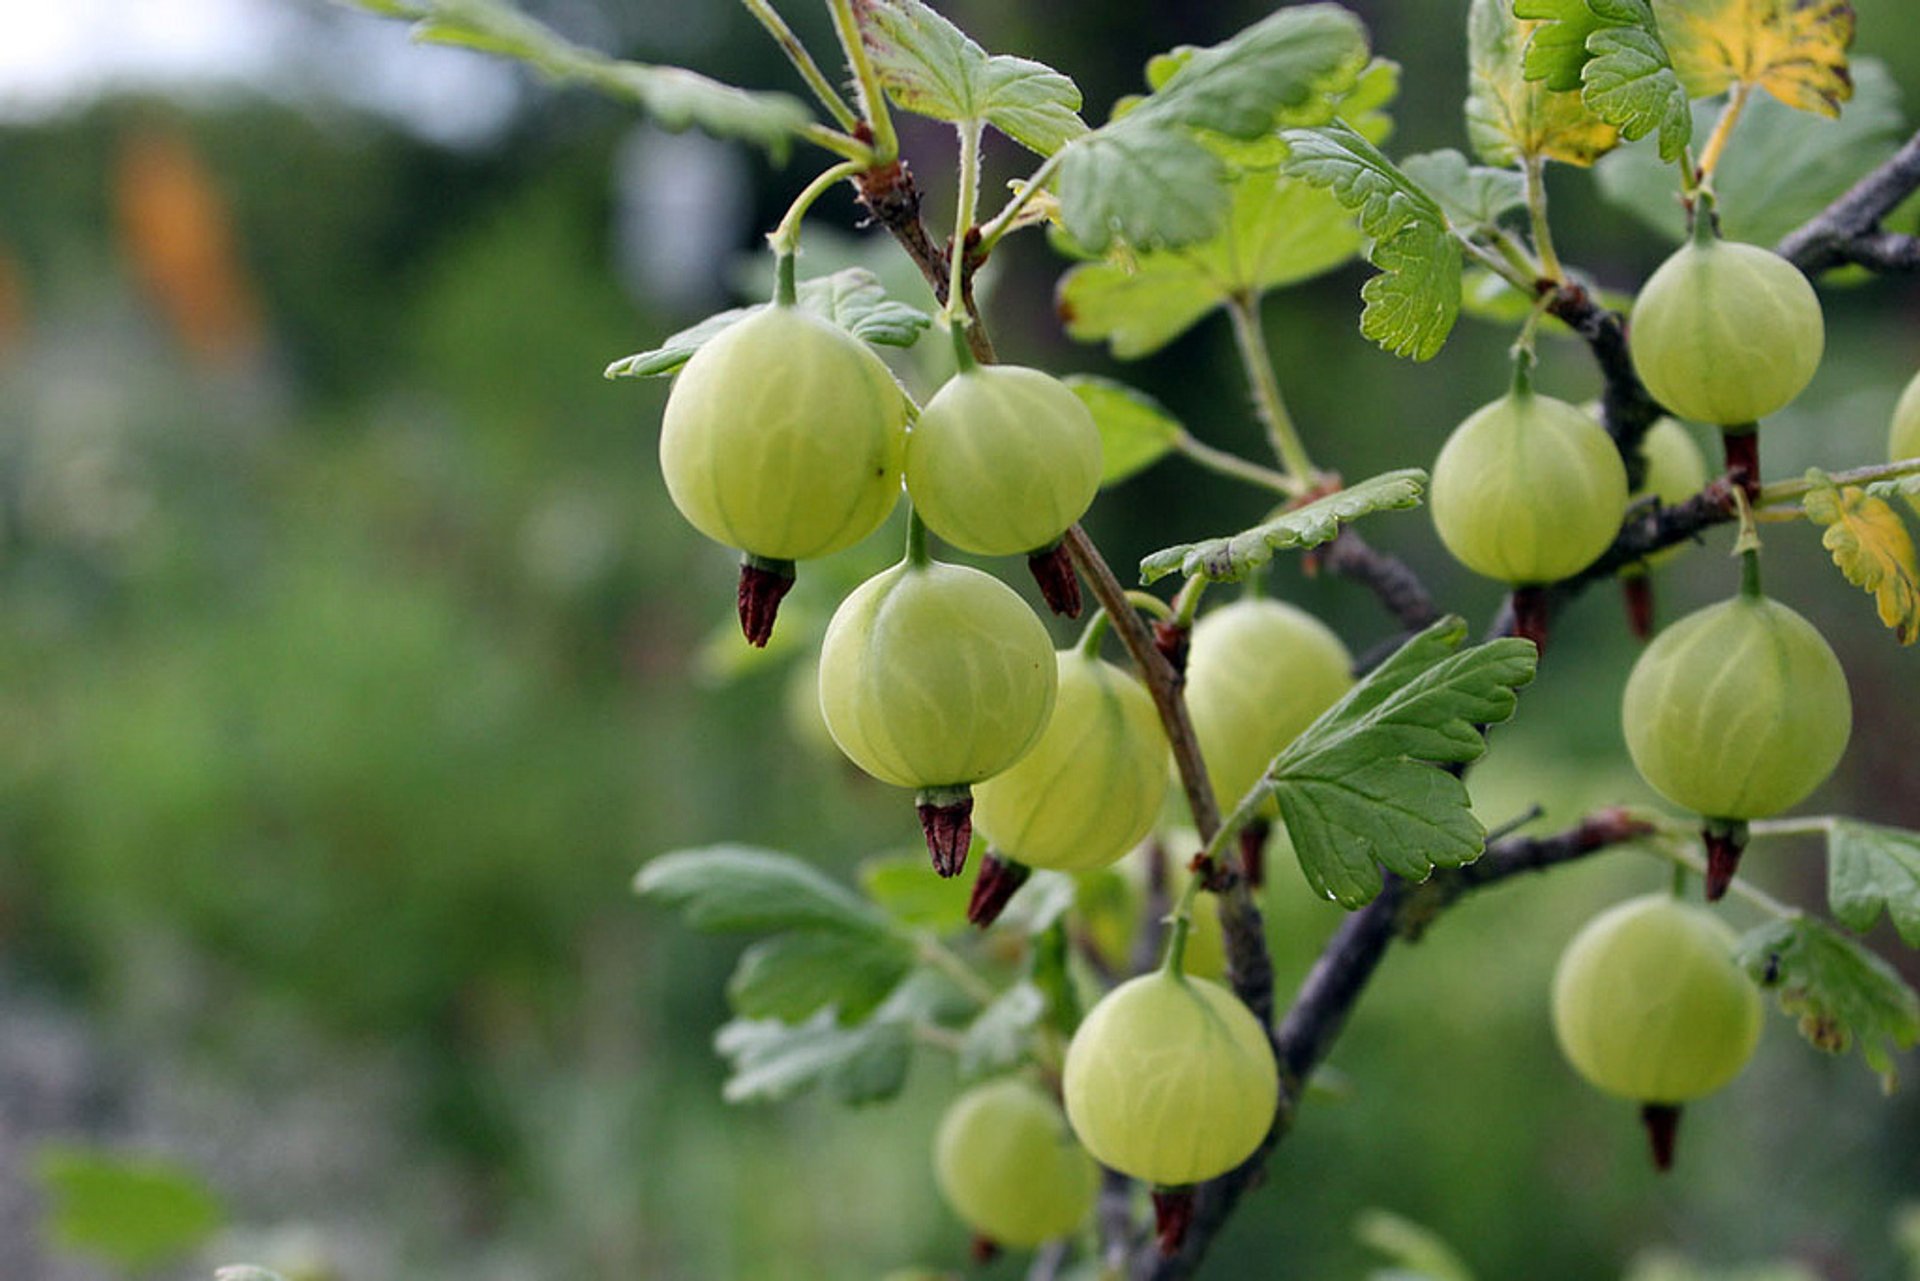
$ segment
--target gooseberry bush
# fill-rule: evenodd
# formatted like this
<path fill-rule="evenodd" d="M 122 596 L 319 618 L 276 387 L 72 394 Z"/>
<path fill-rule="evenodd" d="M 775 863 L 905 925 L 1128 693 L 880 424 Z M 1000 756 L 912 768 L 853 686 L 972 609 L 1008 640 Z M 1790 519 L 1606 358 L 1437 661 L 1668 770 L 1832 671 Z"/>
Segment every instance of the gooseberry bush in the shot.
<path fill-rule="evenodd" d="M 609 378 L 672 378 L 658 440 L 668 494 L 695 529 L 742 554 L 735 604 L 746 643 L 818 650 L 800 706 L 856 766 L 911 798 L 929 854 L 920 867 L 887 864 L 853 890 L 788 854 L 730 845 L 660 854 L 639 871 L 637 891 L 699 929 L 753 934 L 728 991 L 738 1017 L 717 1033 L 734 1102 L 777 1100 L 817 1087 L 854 1106 L 893 1097 L 919 1054 L 952 1053 L 964 1087 L 929 1142 L 938 1187 L 981 1249 L 1036 1250 L 1035 1275 L 1189 1276 L 1311 1098 L 1308 1087 L 1386 950 L 1480 887 L 1621 848 L 1651 856 L 1668 888 L 1607 910 L 1572 939 L 1541 1000 L 1572 1069 L 1642 1110 L 1658 1165 L 1671 1165 L 1680 1110 L 1735 1078 L 1756 1048 L 1766 990 L 1819 1050 L 1858 1049 L 1891 1084 L 1894 1054 L 1920 1039 L 1920 1000 L 1856 936 L 1887 914 L 1904 944 L 1920 947 L 1920 834 L 1842 816 L 1790 817 L 1849 750 L 1851 693 L 1836 653 L 1804 617 L 1763 590 L 1763 540 L 1819 537 L 1901 645 L 1920 635 L 1920 570 L 1897 500 L 1920 501 L 1920 377 L 1899 401 L 1885 458 L 1855 458 L 1784 481 L 1764 478 L 1760 426 L 1802 393 L 1824 355 L 1823 276 L 1920 269 L 1920 243 L 1886 221 L 1920 183 L 1920 137 L 1843 175 L 1779 179 L 1858 143 L 1837 126 L 1855 95 L 1891 93 L 1878 67 L 1848 65 L 1854 19 L 1848 5 L 1674 0 L 1471 0 L 1465 150 L 1390 157 L 1398 71 L 1352 12 L 1325 2 L 1282 7 L 1218 44 L 1154 57 L 1140 92 L 1092 122 L 1067 74 L 983 46 L 922 0 L 826 0 L 834 47 L 810 51 L 768 0 L 743 0 L 816 100 L 731 87 L 686 69 L 619 62 L 574 45 L 494 0 L 360 0 L 435 39 L 497 53 L 629 102 L 663 125 L 827 159 L 769 235 L 772 294 L 612 363 Z M 1732 531 L 1725 597 L 1652 634 L 1623 689 L 1624 752 L 1672 810 L 1600 809 L 1560 832 L 1482 828 L 1463 780 L 1533 677 L 1566 603 L 1596 582 L 1621 580 L 1643 639 L 1652 629 L 1650 575 L 1675 554 L 1720 555 L 1719 526 Z M 1510 329 L 1512 374 L 1450 435 L 1437 423 L 1404 469 L 1353 480 L 1315 464 L 1324 440 L 1288 415 L 1260 323 L 1263 296 L 1361 257 L 1371 264 L 1357 323 L 1389 358 L 1435 359 L 1463 312 Z M 1142 392 L 1002 360 L 975 299 L 1011 235 L 1043 236 L 1066 265 L 1057 292 L 1069 335 L 1141 359 L 1224 310 L 1272 458 L 1247 458 L 1202 441 Z M 1105 487 L 1174 455 L 1268 497 L 1266 521 L 1160 551 L 1118 575 L 1078 523 Z M 1679 245 L 1639 289 L 1603 288 L 1556 251 L 1543 173 L 1608 157 L 1602 186 Z M 936 315 L 894 296 L 861 267 L 806 278 L 800 253 L 818 198 L 844 183 L 928 282 Z M 1445 551 L 1509 591 L 1481 641 L 1357 524 L 1426 503 Z M 1276 991 L 1261 899 L 1275 859 L 1346 914 L 1298 990 Z M 1353 649 L 1311 613 L 1262 594 L 1266 566 L 1288 553 L 1377 597 L 1392 627 Z M 905 503 L 902 559 L 845 594 L 822 633 L 778 609 L 807 563 L 873 537 Z M 1812 832 L 1826 837 L 1828 911 L 1787 907 L 1738 877 L 1749 842 Z M 896 111 L 946 123 L 955 133 L 957 209 L 930 226 L 916 177 L 945 157 L 902 155 Z M 1605 387 L 1585 408 L 1541 385 L 1534 352 L 1549 335 L 1585 345 Z M 988 130 L 1032 154 L 1000 201 L 982 169 Z M 1068 640 L 1011 584 L 1024 557 L 1048 611 L 1085 620 Z M 972 872 L 964 918 L 927 887 Z M 881 357 L 919 344 L 932 351 L 912 367 Z M 1719 435 L 1715 460 L 1681 419 Z"/>

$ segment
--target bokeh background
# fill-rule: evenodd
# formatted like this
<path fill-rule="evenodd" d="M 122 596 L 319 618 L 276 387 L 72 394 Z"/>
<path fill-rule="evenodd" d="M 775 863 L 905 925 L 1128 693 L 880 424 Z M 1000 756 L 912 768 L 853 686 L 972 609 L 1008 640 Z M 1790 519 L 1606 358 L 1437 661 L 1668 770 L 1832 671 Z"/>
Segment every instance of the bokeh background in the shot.
<path fill-rule="evenodd" d="M 918 838 L 903 798 L 819 751 L 789 707 L 806 645 L 748 662 L 731 625 L 733 562 L 675 517 L 652 458 L 664 386 L 602 380 L 602 366 L 737 298 L 758 239 L 811 171 L 696 136 L 676 136 L 472 54 L 410 45 L 400 25 L 305 0 L 95 0 L 10 9 L 0 44 L 0 1276 L 21 1281 L 190 1276 L 245 1258 L 315 1278 L 840 1278 L 965 1265 L 966 1235 L 936 1202 L 927 1149 L 952 1069 L 924 1054 L 902 1099 L 853 1113 L 816 1099 L 773 1108 L 728 1108 L 712 1040 L 737 942 L 694 935 L 629 893 L 633 870 L 666 849 L 734 840 L 800 852 L 839 874 Z M 1680 1171 L 1656 1179 L 1629 1109 L 1586 1090 L 1555 1055 L 1544 1013 L 1552 957 L 1592 910 L 1663 879 L 1656 862 L 1627 851 L 1475 899 L 1389 961 L 1333 1056 L 1343 1097 L 1316 1099 L 1219 1249 L 1216 1276 L 1363 1277 L 1372 1263 L 1352 1231 L 1362 1209 L 1387 1206 L 1444 1234 L 1484 1278 L 1618 1278 L 1650 1248 L 1720 1267 L 1791 1258 L 1833 1279 L 1906 1276 L 1895 1217 L 1920 1195 L 1920 1105 L 1913 1087 L 1886 1098 L 1860 1060 L 1817 1057 L 1776 1017 L 1747 1076 L 1688 1116 Z M 1358 337 L 1356 267 L 1271 299 L 1266 316 L 1285 392 L 1318 460 L 1353 477 L 1429 460 L 1454 422 L 1501 390 L 1508 331 L 1469 319 L 1432 364 L 1397 363 Z M 1593 591 L 1564 621 L 1543 675 L 1472 780 L 1486 818 L 1648 799 L 1618 744 L 1617 692 L 1633 654 L 1613 592 Z M 1920 828 L 1920 651 L 1899 649 L 1804 528 L 1777 527 L 1768 537 L 1768 583 L 1832 637 L 1854 681 L 1856 740 L 1840 774 L 1807 806 Z M 1920 364 L 1920 284 L 1909 278 L 1827 289 L 1830 357 L 1810 391 L 1766 433 L 1772 473 L 1879 460 L 1893 397 Z M 1223 319 L 1128 367 L 1062 338 L 1050 300 L 1062 264 L 1032 235 L 1002 252 L 988 311 L 1005 354 L 1054 369 L 1108 372 L 1148 389 L 1215 444 L 1259 449 Z M 950 0 L 941 6 L 992 48 L 1038 56 L 1077 77 L 1096 120 L 1165 47 L 1221 40 L 1267 7 L 1232 2 Z M 735 5 L 563 0 L 534 7 L 574 38 L 632 56 L 797 92 L 778 53 Z M 1405 64 L 1395 154 L 1463 143 L 1464 2 L 1358 2 L 1382 53 Z M 1101 496 L 1089 524 L 1114 563 L 1258 519 L 1264 500 L 1172 460 Z M 1609 285 L 1630 289 L 1667 251 L 1662 237 L 1599 200 L 1591 174 L 1552 174 L 1561 252 Z M 1882 60 L 1920 118 L 1920 32 L 1906 0 L 1859 0 L 1858 54 Z M 1485 619 L 1498 594 L 1449 565 L 1422 515 L 1370 522 L 1458 610 Z M 1275 590 L 1327 616 L 1357 652 L 1389 630 L 1369 596 L 1286 565 Z M 1269 893 L 1283 983 L 1297 982 L 1333 913 L 1286 877 Z M 847 585 L 893 558 L 891 531 L 804 579 L 782 627 L 803 638 Z M 1659 575 L 1668 616 L 1731 590 L 1725 531 Z M 1821 901 L 1818 851 L 1772 844 L 1750 857 L 1751 875 L 1792 902 Z M 882 261 L 840 193 L 818 207 L 814 260 Z M 914 123 L 905 144 L 944 229 L 951 138 Z M 1598 391 L 1584 352 L 1555 343 L 1542 381 L 1572 400 Z M 989 149 L 989 191 L 1025 170 L 1005 147 Z M 789 3 L 794 24 L 824 52 L 823 15 Z M 1920 978 L 1889 932 L 1874 941 Z"/>

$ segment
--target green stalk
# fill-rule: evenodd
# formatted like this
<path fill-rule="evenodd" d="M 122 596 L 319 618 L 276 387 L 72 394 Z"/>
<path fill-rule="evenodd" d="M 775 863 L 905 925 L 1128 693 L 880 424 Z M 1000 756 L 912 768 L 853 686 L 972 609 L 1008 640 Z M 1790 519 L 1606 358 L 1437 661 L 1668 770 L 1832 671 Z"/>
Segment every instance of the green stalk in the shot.
<path fill-rule="evenodd" d="M 791 256 L 798 248 L 802 221 L 813 204 L 840 181 L 852 178 L 865 170 L 865 164 L 850 160 L 833 166 L 819 174 L 797 195 L 780 222 L 768 237 L 769 243 L 777 255 Z"/>
<path fill-rule="evenodd" d="M 1264 334 L 1257 295 L 1236 292 L 1227 299 L 1227 309 L 1232 321 L 1237 348 L 1254 398 L 1257 413 L 1266 429 L 1269 441 L 1287 476 L 1289 493 L 1297 495 L 1308 490 L 1317 474 L 1282 398 Z"/>
<path fill-rule="evenodd" d="M 872 133 L 873 165 L 889 163 L 898 157 L 898 140 L 882 86 L 866 50 L 857 19 L 853 12 L 851 0 L 830 0 L 835 32 L 854 74 L 859 91 L 860 107 Z"/>
<path fill-rule="evenodd" d="M 978 249 L 984 256 L 1008 232 L 1021 213 L 1042 190 L 1057 168 L 1064 153 L 1064 147 L 1044 162 L 1025 182 L 1002 210 L 981 228 Z"/>
<path fill-rule="evenodd" d="M 1541 276 L 1558 284 L 1564 280 L 1564 271 L 1554 246 L 1547 214 L 1547 198 L 1544 181 L 1544 160 L 1535 154 L 1526 158 L 1524 167 L 1526 201 L 1536 252 L 1540 259 Z"/>
<path fill-rule="evenodd" d="M 811 90 L 843 130 L 852 130 L 859 123 L 859 117 L 832 86 L 797 36 L 766 0 L 742 0 L 743 4 L 777 43 Z"/>
<path fill-rule="evenodd" d="M 963 121 L 956 127 L 959 135 L 958 200 L 954 224 L 947 296 L 942 318 L 957 329 L 965 326 L 956 323 L 966 315 L 962 299 L 968 230 L 972 227 L 976 212 L 979 178 L 979 153 L 982 129 L 977 121 Z"/>

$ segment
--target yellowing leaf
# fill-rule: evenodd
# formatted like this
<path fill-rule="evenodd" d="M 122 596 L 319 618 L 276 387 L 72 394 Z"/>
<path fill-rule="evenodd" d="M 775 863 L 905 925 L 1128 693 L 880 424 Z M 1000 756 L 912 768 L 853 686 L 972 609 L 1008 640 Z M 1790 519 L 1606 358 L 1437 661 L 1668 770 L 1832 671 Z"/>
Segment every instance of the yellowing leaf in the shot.
<path fill-rule="evenodd" d="M 1618 130 L 1598 117 L 1583 101 L 1580 91 L 1551 91 L 1544 82 L 1524 79 L 1523 57 L 1529 38 L 1543 23 L 1513 18 L 1510 0 L 1474 0 L 1469 20 L 1470 62 L 1469 96 L 1466 105 L 1467 128 L 1476 156 L 1487 165 L 1505 166 L 1533 156 L 1586 167 L 1619 144 Z"/>
<path fill-rule="evenodd" d="M 1678 75 L 1692 97 L 1717 95 L 1737 82 L 1760 86 L 1786 105 L 1833 118 L 1854 92 L 1846 57 L 1855 32 L 1855 14 L 1850 0 L 1653 0 L 1660 29 Z"/>
<path fill-rule="evenodd" d="M 1881 621 L 1895 633 L 1903 646 L 1920 639 L 1920 564 L 1912 538 L 1896 511 L 1886 502 L 1853 485 L 1840 490 L 1828 481 L 1809 491 L 1802 504 L 1808 519 L 1826 528 L 1822 541 L 1849 582 L 1874 595 Z"/>

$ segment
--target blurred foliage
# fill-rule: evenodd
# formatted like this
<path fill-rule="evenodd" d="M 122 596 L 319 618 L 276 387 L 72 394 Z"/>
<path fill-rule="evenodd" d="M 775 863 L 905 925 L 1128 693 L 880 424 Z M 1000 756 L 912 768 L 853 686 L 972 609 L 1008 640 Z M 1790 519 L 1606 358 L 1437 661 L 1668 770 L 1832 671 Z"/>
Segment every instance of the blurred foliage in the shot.
<path fill-rule="evenodd" d="M 0 776 L 0 976 L 85 1011 L 128 1078 L 186 1062 L 248 1094 L 246 1028 L 293 1044 L 320 1090 L 372 1048 L 394 1052 L 401 1081 L 367 1125 L 397 1136 L 392 1168 L 357 1170 L 372 1205 L 292 1205 L 236 1155 L 281 1143 L 274 1109 L 192 1147 L 236 1221 L 317 1220 L 340 1246 L 377 1237 L 365 1275 L 767 1278 L 870 1276 L 915 1260 L 960 1267 L 965 1234 L 937 1207 L 926 1144 L 952 1081 L 936 1067 L 885 1108 L 726 1108 L 712 1042 L 737 944 L 694 935 L 629 897 L 633 869 L 660 850 L 730 839 L 796 851 L 847 880 L 860 860 L 915 840 L 907 805 L 794 738 L 778 709 L 840 591 L 893 556 L 894 530 L 804 575 L 791 601 L 792 647 L 747 663 L 731 631 L 731 558 L 681 526 L 652 462 L 661 386 L 600 378 L 604 366 L 732 301 L 725 284 L 806 173 L 755 166 L 746 211 L 636 212 L 622 185 L 636 136 L 616 106 L 530 94 L 530 109 L 484 147 L 442 151 L 366 119 L 254 99 L 114 100 L 0 136 Z M 1865 1073 L 1813 1057 L 1777 1024 L 1747 1077 L 1689 1115 L 1678 1173 L 1661 1183 L 1645 1169 L 1630 1111 L 1586 1092 L 1552 1053 L 1545 980 L 1561 944 L 1600 903 L 1656 883 L 1660 866 L 1625 852 L 1468 902 L 1389 964 L 1334 1055 L 1346 1098 L 1314 1098 L 1264 1186 L 1218 1245 L 1218 1275 L 1360 1276 L 1377 1261 L 1350 1233 L 1354 1208 L 1388 1202 L 1456 1247 L 1481 1275 L 1616 1279 L 1644 1246 L 1704 1259 L 1810 1258 L 1893 1276 L 1887 1208 L 1920 1184 L 1913 1091 L 1882 1101 Z M 1266 316 L 1283 386 L 1318 459 L 1354 478 L 1427 462 L 1452 424 L 1501 388 L 1506 329 L 1465 325 L 1430 365 L 1391 361 L 1358 334 L 1355 266 L 1276 299 Z M 1648 800 L 1618 747 L 1617 692 L 1632 654 L 1610 594 L 1596 591 L 1569 616 L 1552 658 L 1470 780 L 1479 816 L 1499 824 L 1540 801 L 1551 825 L 1599 803 Z M 1833 637 L 1855 683 L 1860 750 L 1814 804 L 1920 827 L 1913 652 L 1899 653 L 1805 528 L 1769 529 L 1769 581 Z M 1033 236 L 1006 245 L 988 304 L 1002 350 L 1053 368 L 1124 377 L 1206 441 L 1258 452 L 1224 320 L 1202 321 L 1153 360 L 1124 366 L 1059 334 L 1051 290 L 1067 266 Z M 1808 396 L 1768 434 L 1774 475 L 1878 457 L 1888 411 L 1920 348 L 1911 281 L 1830 292 L 1829 359 Z M 942 4 L 991 48 L 1025 52 L 1074 73 L 1097 120 L 1160 49 L 1218 39 L 1268 11 L 1262 3 L 1053 5 Z M 1259 523 L 1267 501 L 1168 458 L 1107 491 L 1091 522 L 1112 562 Z M 1392 155 L 1461 145 L 1466 30 L 1413 0 L 1369 0 L 1376 50 L 1405 63 Z M 641 58 L 680 59 L 753 87 L 790 88 L 787 67 L 731 5 L 669 21 L 650 3 L 605 18 Z M 1591 174 L 1552 174 L 1560 248 L 1604 286 L 1630 288 L 1666 252 L 1663 240 L 1602 202 Z M 706 266 L 707 299 L 669 306 L 622 260 L 622 237 L 737 217 L 740 235 Z M 1293 874 L 1266 890 L 1283 991 L 1299 983 L 1332 917 Z M 1454 608 L 1485 618 L 1497 593 L 1448 566 L 1423 518 L 1387 516 L 1368 535 L 1408 557 Z M 1883 59 L 1911 106 L 1920 90 L 1920 34 L 1900 0 L 1859 0 L 1859 51 Z M 1388 631 L 1371 599 L 1286 565 L 1273 589 L 1326 617 L 1359 652 Z M 1659 574 L 1664 615 L 1724 594 L 1734 580 L 1718 540 Z M 913 123 L 904 137 L 937 224 L 950 204 L 949 136 Z M 1820 860 L 1761 850 L 1751 872 L 1784 898 L 1819 901 Z M 1554 343 L 1540 378 L 1574 400 L 1598 387 L 1583 351 Z M 989 188 L 1027 170 L 1011 148 L 988 148 Z M 809 272 L 872 258 L 816 239 Z M 939 377 L 939 350 L 899 362 L 917 386 Z M 415 1162 L 459 1172 L 411 1198 Z M 852 206 L 833 197 L 819 219 L 851 226 Z M 153 243 L 197 245 L 184 269 Z"/>

